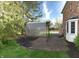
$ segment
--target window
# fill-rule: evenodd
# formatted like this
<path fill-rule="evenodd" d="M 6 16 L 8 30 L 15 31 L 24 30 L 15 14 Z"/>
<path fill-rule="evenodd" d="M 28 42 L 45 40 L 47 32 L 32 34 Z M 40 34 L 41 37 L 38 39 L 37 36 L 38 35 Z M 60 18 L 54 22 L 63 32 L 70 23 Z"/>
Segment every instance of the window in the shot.
<path fill-rule="evenodd" d="M 71 22 L 71 33 L 75 33 L 75 22 Z"/>
<path fill-rule="evenodd" d="M 68 26 L 69 26 L 67 21 L 67 34 L 68 32 Z"/>

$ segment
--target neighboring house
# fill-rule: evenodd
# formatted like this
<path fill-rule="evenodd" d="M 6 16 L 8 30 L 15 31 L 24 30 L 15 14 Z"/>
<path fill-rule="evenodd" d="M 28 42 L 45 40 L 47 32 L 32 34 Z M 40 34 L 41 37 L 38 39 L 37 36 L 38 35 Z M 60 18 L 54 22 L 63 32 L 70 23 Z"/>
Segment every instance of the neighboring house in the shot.
<path fill-rule="evenodd" d="M 67 1 L 62 11 L 63 17 L 63 29 L 62 33 L 63 31 L 66 38 L 66 40 L 70 42 L 74 42 L 74 40 L 79 33 L 79 1 Z"/>

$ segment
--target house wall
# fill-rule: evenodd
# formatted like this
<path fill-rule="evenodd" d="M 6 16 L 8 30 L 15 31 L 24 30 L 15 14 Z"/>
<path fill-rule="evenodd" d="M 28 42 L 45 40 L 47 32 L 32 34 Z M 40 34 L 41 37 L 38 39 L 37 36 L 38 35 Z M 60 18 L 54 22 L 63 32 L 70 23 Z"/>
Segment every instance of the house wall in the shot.
<path fill-rule="evenodd" d="M 79 17 L 79 1 L 68 1 L 65 6 L 62 12 L 63 13 L 63 31 L 66 32 L 66 29 L 65 28 L 66 28 L 66 21 L 69 20 L 69 18 L 74 16 L 78 16 Z M 79 23 L 78 23 L 78 33 L 79 33 Z M 78 21 L 79 22 L 79 21 Z"/>

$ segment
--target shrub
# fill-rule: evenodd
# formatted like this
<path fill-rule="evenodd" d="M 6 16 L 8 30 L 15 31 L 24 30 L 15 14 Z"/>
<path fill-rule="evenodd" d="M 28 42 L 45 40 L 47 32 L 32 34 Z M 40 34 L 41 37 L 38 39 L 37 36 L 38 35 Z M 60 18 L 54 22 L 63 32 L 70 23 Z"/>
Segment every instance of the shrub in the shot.
<path fill-rule="evenodd" d="M 0 48 L 3 48 L 4 46 L 5 45 L 1 42 L 3 41 L 0 41 Z"/>
<path fill-rule="evenodd" d="M 79 34 L 75 39 L 74 43 L 75 43 L 76 46 L 79 50 Z"/>

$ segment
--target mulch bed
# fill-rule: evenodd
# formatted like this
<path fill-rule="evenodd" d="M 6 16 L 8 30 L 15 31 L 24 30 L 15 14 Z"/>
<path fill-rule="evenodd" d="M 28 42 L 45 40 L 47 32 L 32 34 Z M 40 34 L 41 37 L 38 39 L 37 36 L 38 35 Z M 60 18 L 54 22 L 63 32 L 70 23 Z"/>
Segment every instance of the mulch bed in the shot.
<path fill-rule="evenodd" d="M 68 42 L 68 49 L 69 47 L 68 53 L 71 58 L 79 58 L 79 50 L 78 50 L 76 46 L 75 48 L 75 44 L 70 42 Z"/>
<path fill-rule="evenodd" d="M 25 37 L 24 36 L 17 39 L 18 44 L 19 43 L 21 43 L 19 44 L 25 47 L 30 47 L 31 45 L 31 41 L 35 40 L 39 37 L 31 37 L 33 36 Z"/>

